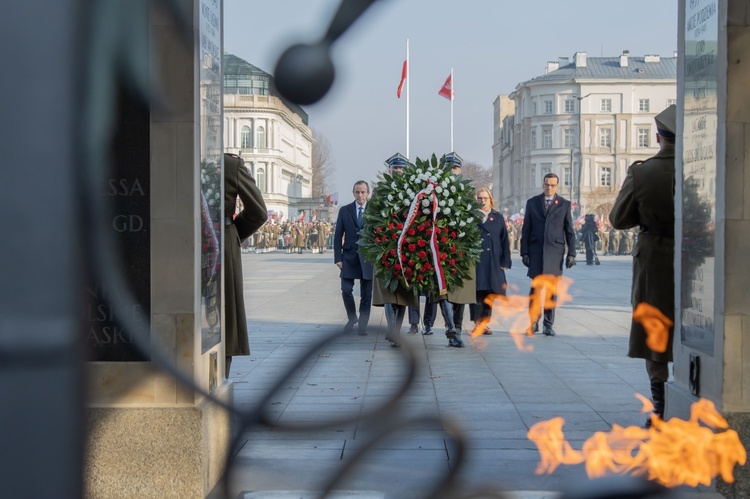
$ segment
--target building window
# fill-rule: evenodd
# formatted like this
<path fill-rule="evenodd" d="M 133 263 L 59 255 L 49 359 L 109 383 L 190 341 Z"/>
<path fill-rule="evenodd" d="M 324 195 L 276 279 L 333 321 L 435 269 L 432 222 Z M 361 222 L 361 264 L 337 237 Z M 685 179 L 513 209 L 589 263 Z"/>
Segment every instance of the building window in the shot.
<path fill-rule="evenodd" d="M 574 113 L 575 111 L 575 100 L 573 99 L 566 99 L 564 105 L 565 113 Z"/>
<path fill-rule="evenodd" d="M 648 128 L 638 128 L 638 134 L 637 132 L 638 140 L 638 147 L 646 148 L 649 147 L 649 143 L 650 131 Z"/>
<path fill-rule="evenodd" d="M 552 164 L 550 163 L 544 163 L 546 164 L 542 164 L 542 177 L 546 176 L 547 174 L 552 173 Z"/>
<path fill-rule="evenodd" d="M 258 189 L 262 192 L 266 192 L 266 179 L 265 170 L 262 168 L 258 168 L 256 172 L 257 179 L 256 177 Z"/>
<path fill-rule="evenodd" d="M 552 130 L 548 128 L 547 129 L 543 129 L 542 134 L 543 132 L 542 141 L 542 149 L 548 149 L 552 148 Z"/>
<path fill-rule="evenodd" d="M 571 168 L 569 167 L 565 167 L 563 171 L 563 184 L 565 187 L 569 187 L 572 185 L 572 181 Z"/>
<path fill-rule="evenodd" d="M 611 167 L 601 167 L 600 181 L 600 185 L 603 186 L 611 186 L 611 177 L 612 171 Z"/>
<path fill-rule="evenodd" d="M 567 128 L 563 130 L 564 136 L 564 147 L 573 147 L 575 144 L 574 134 L 574 130 L 571 128 Z"/>
<path fill-rule="evenodd" d="M 602 99 L 601 101 L 600 110 L 603 112 L 611 112 L 612 110 L 612 103 L 611 99 Z"/>
<path fill-rule="evenodd" d="M 532 130 L 531 133 L 530 142 L 531 140 L 531 149 L 534 150 L 537 148 L 537 137 L 536 130 Z"/>
<path fill-rule="evenodd" d="M 243 126 L 241 129 L 241 148 L 246 149 L 252 148 L 252 143 L 251 139 L 252 137 L 251 130 L 249 126 Z"/>
<path fill-rule="evenodd" d="M 544 114 L 553 114 L 553 104 L 552 100 L 545 100 L 544 103 Z"/>
<path fill-rule="evenodd" d="M 258 126 L 256 129 L 256 139 L 257 147 L 261 149 L 267 149 L 265 128 L 262 126 Z"/>
<path fill-rule="evenodd" d="M 537 115 L 537 104 L 534 100 L 534 102 L 532 102 L 532 115 Z"/>
<path fill-rule="evenodd" d="M 539 187 L 536 184 L 536 167 L 535 165 L 531 165 L 530 174 L 530 186 L 533 188 Z"/>
<path fill-rule="evenodd" d="M 639 99 L 639 111 L 644 112 L 649 112 L 650 110 L 650 103 L 649 99 Z"/>
<path fill-rule="evenodd" d="M 601 128 L 600 130 L 599 143 L 600 147 L 605 148 L 611 148 L 611 129 L 607 128 Z"/>

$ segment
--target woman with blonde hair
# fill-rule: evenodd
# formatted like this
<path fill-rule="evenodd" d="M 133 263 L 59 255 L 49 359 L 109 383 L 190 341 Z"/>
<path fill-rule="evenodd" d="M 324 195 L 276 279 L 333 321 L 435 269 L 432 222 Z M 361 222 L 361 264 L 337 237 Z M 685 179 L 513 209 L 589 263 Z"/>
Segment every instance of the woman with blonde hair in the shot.
<path fill-rule="evenodd" d="M 491 317 L 492 306 L 484 302 L 487 296 L 492 294 L 505 296 L 507 285 L 505 270 L 511 268 L 511 256 L 509 240 L 504 216 L 496 209 L 492 195 L 488 188 L 479 188 L 476 193 L 476 197 L 481 205 L 482 218 L 479 222 L 480 234 L 482 241 L 482 253 L 476 264 L 476 277 L 475 281 L 477 301 L 470 309 L 471 318 L 475 324 L 475 329 L 486 319 Z M 492 334 L 489 328 L 485 326 L 482 334 Z"/>

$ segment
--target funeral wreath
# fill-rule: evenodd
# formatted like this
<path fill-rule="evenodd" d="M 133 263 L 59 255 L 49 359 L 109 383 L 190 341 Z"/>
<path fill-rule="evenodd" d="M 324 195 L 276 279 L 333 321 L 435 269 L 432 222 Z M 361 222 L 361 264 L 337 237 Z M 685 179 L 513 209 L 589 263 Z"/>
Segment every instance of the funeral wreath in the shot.
<path fill-rule="evenodd" d="M 430 160 L 416 160 L 416 164 L 407 166 L 400 174 L 383 174 L 383 179 L 376 183 L 363 217 L 364 225 L 359 238 L 360 252 L 374 264 L 375 277 L 382 279 L 386 288 L 392 292 L 400 287 L 416 294 L 437 296 L 461 287 L 481 253 L 481 241 L 477 222 L 481 214 L 469 181 L 444 168 L 444 157 L 439 160 L 433 154 Z"/>

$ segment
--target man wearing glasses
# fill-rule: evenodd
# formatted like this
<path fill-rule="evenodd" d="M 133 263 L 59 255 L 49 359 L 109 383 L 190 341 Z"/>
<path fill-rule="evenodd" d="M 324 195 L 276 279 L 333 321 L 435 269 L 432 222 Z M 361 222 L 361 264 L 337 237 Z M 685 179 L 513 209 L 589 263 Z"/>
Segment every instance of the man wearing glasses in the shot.
<path fill-rule="evenodd" d="M 575 263 L 575 234 L 571 214 L 571 202 L 556 194 L 559 183 L 558 175 L 549 173 L 544 176 L 543 183 L 544 192 L 527 200 L 525 209 L 520 251 L 522 262 L 528 269 L 527 275 L 532 279 L 542 274 L 558 277 L 562 275 L 563 260 L 569 270 Z M 553 291 L 549 297 L 543 297 L 543 290 L 535 290 L 533 284 L 530 291 L 530 304 L 529 309 L 530 325 L 526 332 L 530 336 L 539 331 L 538 321 L 543 309 L 543 335 L 554 336 L 555 332 L 552 327 L 554 322 L 556 295 Z M 551 301 L 545 306 L 545 300 Z M 567 259 L 565 256 L 567 246 Z"/>

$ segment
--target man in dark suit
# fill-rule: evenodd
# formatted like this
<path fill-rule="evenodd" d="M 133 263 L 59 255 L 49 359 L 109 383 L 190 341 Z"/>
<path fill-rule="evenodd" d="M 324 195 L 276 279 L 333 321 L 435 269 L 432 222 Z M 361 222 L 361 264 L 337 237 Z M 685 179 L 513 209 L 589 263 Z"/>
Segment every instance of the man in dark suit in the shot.
<path fill-rule="evenodd" d="M 549 298 L 550 303 L 545 305 L 542 290 L 534 288 L 533 279 L 541 274 L 560 277 L 562 273 L 563 261 L 568 269 L 575 265 L 575 233 L 571 215 L 571 202 L 556 194 L 559 183 L 558 175 L 549 173 L 544 176 L 543 182 L 544 192 L 529 199 L 526 204 L 522 233 L 520 254 L 524 265 L 529 268 L 527 274 L 532 280 L 529 311 L 530 317 L 530 326 L 526 331 L 529 336 L 539 331 L 538 320 L 544 308 L 543 333 L 548 336 L 554 336 L 555 332 L 552 327 L 554 322 L 556 295 L 553 289 Z M 567 259 L 565 256 L 567 245 Z"/>
<path fill-rule="evenodd" d="M 366 330 L 369 320 L 372 299 L 373 265 L 365 260 L 358 252 L 359 233 L 363 223 L 363 215 L 370 192 L 369 185 L 366 181 L 359 181 L 354 184 L 353 192 L 355 201 L 340 208 L 337 219 L 334 237 L 334 262 L 340 270 L 342 296 L 348 320 L 345 326 L 345 334 L 353 330 L 354 324 L 358 323 L 358 331 L 360 335 L 367 335 Z M 355 278 L 360 280 L 360 296 L 359 319 L 357 316 L 353 290 Z"/>

